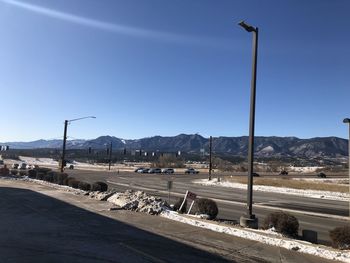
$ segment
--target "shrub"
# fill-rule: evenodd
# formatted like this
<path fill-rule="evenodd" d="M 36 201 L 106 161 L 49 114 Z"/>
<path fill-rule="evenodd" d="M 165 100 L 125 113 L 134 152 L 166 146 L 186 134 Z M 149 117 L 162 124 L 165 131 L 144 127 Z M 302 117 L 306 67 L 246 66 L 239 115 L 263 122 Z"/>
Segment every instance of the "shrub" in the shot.
<path fill-rule="evenodd" d="M 53 180 L 53 173 L 49 172 L 48 174 L 44 174 L 43 179 L 44 181 L 51 182 L 52 184 Z"/>
<path fill-rule="evenodd" d="M 211 220 L 215 219 L 218 213 L 218 208 L 216 202 L 210 199 L 202 198 L 195 200 L 196 207 L 195 209 L 197 213 L 204 214 L 206 214 L 210 217 L 207 219 Z"/>
<path fill-rule="evenodd" d="M 68 186 L 71 186 L 69 185 L 70 181 L 75 180 L 77 180 L 73 177 L 69 177 L 65 179 L 64 180 L 64 184 Z"/>
<path fill-rule="evenodd" d="M 178 211 L 180 209 L 181 205 L 183 202 L 184 198 L 180 198 L 174 205 L 173 209 L 175 210 L 173 211 Z M 181 211 L 178 212 L 184 213 L 186 212 L 187 206 L 187 200 L 186 200 L 183 207 L 182 207 Z"/>
<path fill-rule="evenodd" d="M 335 248 L 344 249 L 348 249 L 350 246 L 350 225 L 345 225 L 347 226 L 337 227 L 335 228 L 329 232 L 331 240 L 332 240 L 332 246 Z"/>
<path fill-rule="evenodd" d="M 37 175 L 37 171 L 33 169 L 29 170 L 28 171 L 28 177 L 32 179 L 35 179 Z"/>
<path fill-rule="evenodd" d="M 267 229 L 273 227 L 275 228 L 277 232 L 293 237 L 298 236 L 299 223 L 296 217 L 287 213 L 280 211 L 271 213 L 265 218 L 264 223 L 264 228 Z"/>
<path fill-rule="evenodd" d="M 37 172 L 36 177 L 37 180 L 44 180 L 44 178 L 45 174 L 40 172 Z"/>
<path fill-rule="evenodd" d="M 103 192 L 107 191 L 108 187 L 109 186 L 105 183 L 103 182 L 96 182 L 92 184 L 91 190 L 94 191 L 99 191 Z"/>
<path fill-rule="evenodd" d="M 20 176 L 26 176 L 27 175 L 27 171 L 25 170 L 20 170 L 19 173 Z"/>
<path fill-rule="evenodd" d="M 13 175 L 17 175 L 18 174 L 18 170 L 14 169 L 11 169 L 10 173 Z"/>
<path fill-rule="evenodd" d="M 78 189 L 79 182 L 80 183 L 81 182 L 75 179 L 72 179 L 68 181 L 68 186 L 72 187 L 73 188 Z"/>
<path fill-rule="evenodd" d="M 43 167 L 38 167 L 40 168 L 35 168 L 35 170 L 39 173 L 46 174 L 51 171 L 52 171 L 52 169 Z"/>
<path fill-rule="evenodd" d="M 68 179 L 68 174 L 64 173 L 57 172 L 53 172 L 53 182 L 57 184 L 62 185 L 64 184 L 64 181 L 67 177 Z"/>
<path fill-rule="evenodd" d="M 91 189 L 91 185 L 89 183 L 83 182 L 79 182 L 78 184 L 78 188 L 81 190 L 88 191 Z"/>

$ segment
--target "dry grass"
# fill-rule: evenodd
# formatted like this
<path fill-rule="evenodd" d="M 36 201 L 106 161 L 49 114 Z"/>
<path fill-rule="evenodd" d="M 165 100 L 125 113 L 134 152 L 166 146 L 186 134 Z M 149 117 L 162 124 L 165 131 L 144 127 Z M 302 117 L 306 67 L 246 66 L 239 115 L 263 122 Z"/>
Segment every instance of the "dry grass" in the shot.
<path fill-rule="evenodd" d="M 346 193 L 350 191 L 348 186 L 331 183 L 321 182 L 317 182 L 297 180 L 293 180 L 289 178 L 256 178 L 256 176 L 253 180 L 255 185 L 273 186 L 278 187 L 285 187 L 297 189 L 312 190 L 317 190 L 337 192 L 341 192 Z M 225 180 L 227 181 L 239 183 L 247 184 L 247 177 L 226 177 Z"/>

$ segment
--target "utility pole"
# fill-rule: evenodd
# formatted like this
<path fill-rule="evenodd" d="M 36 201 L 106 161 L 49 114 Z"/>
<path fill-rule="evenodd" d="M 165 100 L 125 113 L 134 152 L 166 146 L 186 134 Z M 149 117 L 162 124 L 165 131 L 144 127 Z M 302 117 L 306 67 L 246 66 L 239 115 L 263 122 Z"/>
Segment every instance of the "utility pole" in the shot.
<path fill-rule="evenodd" d="M 350 120 L 349 118 L 345 118 L 343 121 L 343 123 L 349 124 L 348 125 L 349 130 L 348 145 L 348 164 L 349 168 L 348 166 L 349 178 L 349 194 L 350 192 Z M 349 218 L 350 216 L 350 201 L 349 203 Z"/>
<path fill-rule="evenodd" d="M 211 178 L 212 168 L 212 136 L 210 136 L 209 141 L 209 175 L 208 179 L 209 181 L 213 178 Z"/>
<path fill-rule="evenodd" d="M 109 157 L 109 172 L 111 170 L 111 166 L 112 154 L 112 142 L 110 142 Z"/>
<path fill-rule="evenodd" d="M 65 120 L 64 127 L 64 133 L 63 142 L 62 155 L 60 171 L 62 172 L 64 171 L 65 161 L 65 156 L 66 146 L 67 132 L 68 120 Z"/>

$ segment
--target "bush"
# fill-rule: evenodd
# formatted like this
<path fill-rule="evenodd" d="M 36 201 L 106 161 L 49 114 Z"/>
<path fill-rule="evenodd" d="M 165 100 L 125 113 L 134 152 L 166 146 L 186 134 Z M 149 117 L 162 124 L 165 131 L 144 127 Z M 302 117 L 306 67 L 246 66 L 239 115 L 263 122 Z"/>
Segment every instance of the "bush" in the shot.
<path fill-rule="evenodd" d="M 73 177 L 69 177 L 65 179 L 64 178 L 64 183 L 63 181 L 64 185 L 71 186 L 69 185 L 70 181 L 75 180 L 77 180 Z"/>
<path fill-rule="evenodd" d="M 98 191 L 103 192 L 107 191 L 108 187 L 108 185 L 106 183 L 102 182 L 96 182 L 92 184 L 91 190 L 94 191 Z"/>
<path fill-rule="evenodd" d="M 78 184 L 78 188 L 81 190 L 88 191 L 91 189 L 91 185 L 89 183 L 83 182 L 79 182 Z"/>
<path fill-rule="evenodd" d="M 17 175 L 18 174 L 18 170 L 14 169 L 11 169 L 10 173 L 13 175 Z"/>
<path fill-rule="evenodd" d="M 44 181 L 51 182 L 52 184 L 53 180 L 53 176 L 54 176 L 52 172 L 47 173 L 49 174 L 44 174 L 43 179 Z"/>
<path fill-rule="evenodd" d="M 335 248 L 344 249 L 348 249 L 350 246 L 350 225 L 345 225 L 347 226 L 337 227 L 335 228 L 329 232 L 331 240 L 332 240 L 332 246 Z"/>
<path fill-rule="evenodd" d="M 44 178 L 45 174 L 40 172 L 37 172 L 36 177 L 37 180 L 44 180 Z"/>
<path fill-rule="evenodd" d="M 52 171 L 52 169 L 43 167 L 38 167 L 40 168 L 35 168 L 35 170 L 39 173 L 46 174 L 51 171 Z"/>
<path fill-rule="evenodd" d="M 72 187 L 73 188 L 78 189 L 79 182 L 80 183 L 81 182 L 75 179 L 72 179 L 68 181 L 68 186 Z"/>
<path fill-rule="evenodd" d="M 25 170 L 20 170 L 19 173 L 20 176 L 26 176 L 27 175 L 27 171 Z"/>
<path fill-rule="evenodd" d="M 216 202 L 210 199 L 202 198 L 195 200 L 196 209 L 195 207 L 195 209 L 197 213 L 201 214 L 205 214 L 209 216 L 209 218 L 207 219 L 211 220 L 215 219 L 218 213 L 218 208 Z"/>
<path fill-rule="evenodd" d="M 37 171 L 33 169 L 29 170 L 28 171 L 28 177 L 32 179 L 35 179 L 37 175 Z"/>
<path fill-rule="evenodd" d="M 180 198 L 174 205 L 174 208 L 173 206 L 174 211 L 178 211 L 180 209 L 181 205 L 183 202 L 184 198 Z M 178 212 L 185 213 L 187 209 L 187 200 L 186 200 L 183 207 L 182 207 L 181 211 Z"/>
<path fill-rule="evenodd" d="M 277 232 L 290 236 L 294 237 L 298 236 L 299 223 L 296 217 L 287 213 L 280 211 L 279 212 L 275 212 L 270 214 L 265 218 L 264 223 L 264 228 L 266 229 L 274 227 L 275 228 Z"/>
<path fill-rule="evenodd" d="M 53 182 L 60 185 L 64 185 L 64 182 L 67 177 L 68 179 L 68 174 L 59 172 L 53 172 Z"/>

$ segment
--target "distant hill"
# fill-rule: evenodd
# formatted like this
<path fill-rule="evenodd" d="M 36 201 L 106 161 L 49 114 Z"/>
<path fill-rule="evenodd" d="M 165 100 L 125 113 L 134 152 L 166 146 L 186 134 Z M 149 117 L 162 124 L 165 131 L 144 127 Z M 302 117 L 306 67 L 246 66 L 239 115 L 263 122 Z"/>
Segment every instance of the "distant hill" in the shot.
<path fill-rule="evenodd" d="M 348 152 L 347 140 L 336 137 L 321 137 L 306 139 L 301 139 L 294 137 L 261 137 L 255 137 L 255 156 L 266 157 L 276 156 L 313 158 L 318 157 L 340 157 L 347 156 Z M 188 134 L 179 134 L 181 135 L 167 137 L 157 136 L 133 140 L 126 140 L 111 136 L 102 136 L 92 140 L 67 140 L 67 149 L 86 149 L 89 147 L 96 149 L 104 149 L 112 142 L 114 149 L 120 149 L 124 148 L 136 150 L 141 149 L 147 151 L 155 151 L 172 152 L 179 151 L 191 153 L 198 153 L 203 149 L 208 152 L 209 144 L 208 139 L 196 134 L 186 135 Z M 247 155 L 248 149 L 248 136 L 242 136 L 240 137 L 217 137 L 213 138 L 213 151 L 217 153 L 237 155 Z M 17 149 L 48 148 L 62 148 L 62 140 L 38 140 L 30 142 L 13 142 L 1 143 Z"/>

